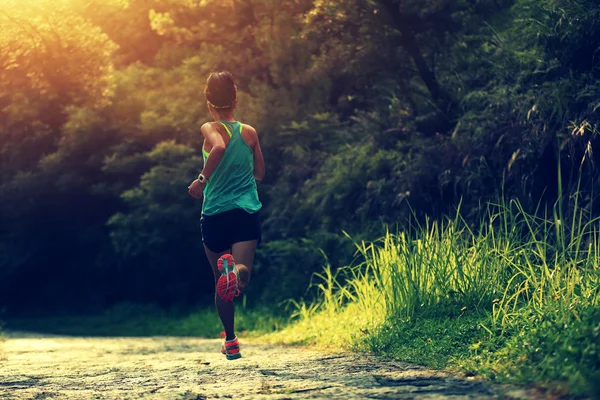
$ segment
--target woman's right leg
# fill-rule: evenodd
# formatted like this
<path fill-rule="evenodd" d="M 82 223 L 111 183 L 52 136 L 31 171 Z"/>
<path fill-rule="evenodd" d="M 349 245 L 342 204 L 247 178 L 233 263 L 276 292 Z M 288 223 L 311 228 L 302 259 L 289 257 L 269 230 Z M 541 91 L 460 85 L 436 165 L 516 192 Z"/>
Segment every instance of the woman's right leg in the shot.
<path fill-rule="evenodd" d="M 232 246 L 232 255 L 235 261 L 236 267 L 238 270 L 240 280 L 238 285 L 240 289 L 246 288 L 249 282 L 253 265 L 256 249 L 258 244 L 258 240 L 250 240 L 252 241 L 247 241 L 235 243 Z"/>

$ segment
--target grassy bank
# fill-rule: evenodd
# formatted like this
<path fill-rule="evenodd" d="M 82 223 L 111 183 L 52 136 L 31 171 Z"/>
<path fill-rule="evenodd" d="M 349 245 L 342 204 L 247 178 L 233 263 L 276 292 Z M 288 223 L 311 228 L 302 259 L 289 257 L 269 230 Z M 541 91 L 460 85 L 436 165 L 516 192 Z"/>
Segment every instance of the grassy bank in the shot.
<path fill-rule="evenodd" d="M 566 224 L 559 205 L 544 218 L 529 215 L 515 202 L 490 206 L 488 214 L 476 231 L 470 229 L 457 212 L 455 219 L 411 227 L 397 234 L 390 233 L 374 244 L 356 243 L 361 264 L 343 269 L 336 276 L 328 266 L 317 284 L 322 299 L 314 304 L 297 303 L 295 315 L 297 322 L 268 338 L 277 342 L 312 344 L 370 351 L 403 360 L 439 367 L 451 368 L 505 382 L 540 384 L 561 392 L 599 394 L 600 362 L 600 225 L 597 220 L 590 220 L 575 202 L 571 208 L 570 223 Z"/>

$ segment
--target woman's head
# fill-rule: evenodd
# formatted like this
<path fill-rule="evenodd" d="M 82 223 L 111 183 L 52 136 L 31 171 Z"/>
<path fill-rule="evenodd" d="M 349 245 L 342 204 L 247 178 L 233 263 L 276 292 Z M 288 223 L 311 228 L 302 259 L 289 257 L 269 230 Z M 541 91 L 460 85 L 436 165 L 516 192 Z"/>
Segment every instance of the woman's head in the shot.
<path fill-rule="evenodd" d="M 208 79 L 204 92 L 211 113 L 214 111 L 221 115 L 228 114 L 233 111 L 237 102 L 237 88 L 234 81 L 233 75 L 226 71 L 223 72 L 211 73 Z"/>

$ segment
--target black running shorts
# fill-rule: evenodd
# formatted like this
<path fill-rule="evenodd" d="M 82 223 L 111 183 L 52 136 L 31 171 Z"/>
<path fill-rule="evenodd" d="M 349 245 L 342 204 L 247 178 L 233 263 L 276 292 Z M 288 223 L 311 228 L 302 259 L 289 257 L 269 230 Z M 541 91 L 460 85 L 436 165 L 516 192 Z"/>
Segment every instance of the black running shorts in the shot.
<path fill-rule="evenodd" d="M 220 253 L 229 249 L 235 243 L 256 240 L 261 240 L 261 232 L 259 216 L 258 212 L 251 214 L 241 209 L 236 208 L 232 210 L 212 215 L 202 215 L 201 222 L 202 235 L 204 244 L 214 253 Z"/>

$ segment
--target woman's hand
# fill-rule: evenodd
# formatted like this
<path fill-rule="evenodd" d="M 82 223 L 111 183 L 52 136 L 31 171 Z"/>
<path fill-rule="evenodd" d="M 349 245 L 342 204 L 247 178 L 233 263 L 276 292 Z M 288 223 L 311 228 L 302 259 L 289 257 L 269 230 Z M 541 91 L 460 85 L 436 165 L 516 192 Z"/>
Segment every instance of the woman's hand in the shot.
<path fill-rule="evenodd" d="M 198 179 L 195 179 L 188 187 L 188 192 L 193 198 L 198 199 L 202 198 L 204 189 L 205 187 L 205 183 L 201 183 Z"/>

